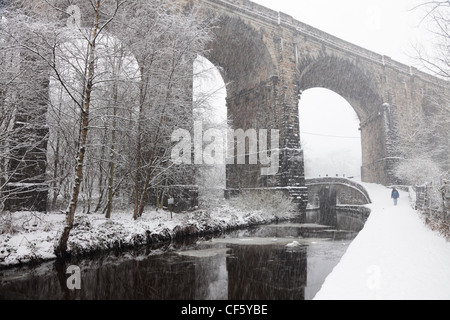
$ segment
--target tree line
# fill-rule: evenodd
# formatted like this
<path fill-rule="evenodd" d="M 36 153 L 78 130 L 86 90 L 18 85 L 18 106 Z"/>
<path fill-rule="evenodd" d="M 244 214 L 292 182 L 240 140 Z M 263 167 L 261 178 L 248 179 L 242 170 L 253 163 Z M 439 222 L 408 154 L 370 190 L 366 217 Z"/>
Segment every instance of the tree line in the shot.
<path fill-rule="evenodd" d="M 56 250 L 60 255 L 66 251 L 68 237 L 74 224 L 75 212 L 82 206 L 86 212 L 102 212 L 108 219 L 118 199 L 132 204 L 134 220 L 142 216 L 149 198 L 156 197 L 160 206 L 168 185 L 188 183 L 193 169 L 188 167 L 175 167 L 170 160 L 171 133 L 178 127 L 190 130 L 193 114 L 192 91 L 193 63 L 197 56 L 204 54 L 206 45 L 212 39 L 211 26 L 200 18 L 196 11 L 188 7 L 177 7 L 169 1 L 157 0 L 82 0 L 74 1 L 50 0 L 37 1 L 11 0 L 2 8 L 0 30 L 0 170 L 0 204 L 4 205 L 12 195 L 6 191 L 19 172 L 28 170 L 10 164 L 26 162 L 32 152 L 44 141 L 48 150 L 45 181 L 49 187 L 49 207 L 53 209 L 65 209 L 66 223 Z M 32 129 L 48 127 L 46 133 L 40 136 Z M 37 165 L 35 160 L 26 165 L 32 167 Z M 24 179 L 15 185 L 26 185 Z M 24 151 L 14 153 L 14 148 Z"/>
<path fill-rule="evenodd" d="M 421 209 L 427 216 L 427 223 L 444 232 L 450 239 L 450 159 L 449 155 L 450 145 L 450 95 L 448 85 L 444 92 L 424 92 L 424 103 L 422 112 L 416 114 L 413 120 L 408 125 L 408 133 L 401 137 L 403 146 L 399 150 L 402 160 L 396 170 L 397 177 L 406 184 L 415 186 L 425 204 L 420 205 Z M 426 28 L 432 40 L 427 45 L 419 44 L 414 46 L 414 55 L 418 67 L 442 79 L 450 81 L 450 1 L 434 0 L 425 2 L 415 7 L 422 15 L 421 27 Z"/>

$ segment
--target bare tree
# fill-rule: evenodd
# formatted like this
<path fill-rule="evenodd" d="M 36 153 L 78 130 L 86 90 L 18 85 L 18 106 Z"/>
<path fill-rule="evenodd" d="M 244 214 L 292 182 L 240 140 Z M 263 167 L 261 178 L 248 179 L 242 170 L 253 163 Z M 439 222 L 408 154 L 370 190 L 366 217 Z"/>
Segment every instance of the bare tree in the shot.
<path fill-rule="evenodd" d="M 76 165 L 73 192 L 69 206 L 66 213 L 66 226 L 64 229 L 55 251 L 56 255 L 63 255 L 67 250 L 67 244 L 69 236 L 74 224 L 74 220 L 83 176 L 83 168 L 86 151 L 90 121 L 90 117 L 91 99 L 94 86 L 94 81 L 96 74 L 96 68 L 95 64 L 96 60 L 96 46 L 99 35 L 106 25 L 110 20 L 102 25 L 100 23 L 100 11 L 102 8 L 102 0 L 97 0 L 95 4 L 93 18 L 93 27 L 88 38 L 87 52 L 86 59 L 87 66 L 88 64 L 86 81 L 83 88 L 84 98 L 82 101 L 77 101 L 81 110 L 81 131 L 79 143 L 79 148 L 77 154 L 77 163 Z"/>
<path fill-rule="evenodd" d="M 448 209 L 445 203 L 447 197 L 445 184 L 449 179 L 450 164 L 448 153 L 450 146 L 450 93 L 447 85 L 439 92 L 431 91 L 423 93 L 424 99 L 423 113 L 417 114 L 414 123 L 410 123 L 410 135 L 404 139 L 405 147 L 402 153 L 407 160 L 398 167 L 397 174 L 411 184 L 426 185 L 427 195 L 430 205 L 430 212 L 437 211 L 437 215 L 431 214 L 432 224 L 442 225 L 442 217 L 445 225 L 449 216 Z M 415 54 L 420 68 L 448 81 L 450 80 L 450 2 L 442 0 L 431 0 L 423 3 L 415 8 L 424 12 L 421 24 L 429 30 L 431 42 L 426 43 L 430 46 L 415 45 Z"/>
<path fill-rule="evenodd" d="M 440 92 L 432 91 L 423 92 L 423 110 L 417 113 L 411 122 L 403 124 L 408 127 L 403 130 L 402 143 L 399 150 L 406 163 L 400 165 L 403 178 L 411 166 L 406 162 L 415 160 L 425 163 L 433 164 L 432 168 L 439 167 L 442 172 L 450 170 L 450 165 L 448 157 L 448 152 L 450 137 L 450 92 L 444 88 Z M 415 58 L 420 68 L 446 80 L 450 80 L 450 2 L 441 0 L 435 0 L 426 2 L 415 7 L 414 10 L 423 10 L 423 18 L 421 24 L 428 29 L 433 43 L 415 45 Z M 410 170 L 413 176 L 415 170 Z"/>
<path fill-rule="evenodd" d="M 170 160 L 171 134 L 178 127 L 192 128 L 193 124 L 192 91 L 192 76 L 193 62 L 198 54 L 202 54 L 206 44 L 210 39 L 209 27 L 202 22 L 195 11 L 181 11 L 180 8 L 163 1 L 151 1 L 147 0 L 134 4 L 133 14 L 123 19 L 129 21 L 128 27 L 121 29 L 126 33 L 121 38 L 130 40 L 125 42 L 126 46 L 134 53 L 140 69 L 140 78 L 137 84 L 139 93 L 139 105 L 137 110 L 135 140 L 136 149 L 132 154 L 135 162 L 134 169 L 134 219 L 141 216 L 147 203 L 151 189 L 166 189 L 166 185 L 180 180 L 180 170 L 175 170 Z"/>
<path fill-rule="evenodd" d="M 178 7 L 165 1 L 137 0 L 113 0 L 71 1 L 53 0 L 38 1 L 12 0 L 10 8 L 14 9 L 8 17 L 7 28 L 2 26 L 0 40 L 12 45 L 0 48 L 0 69 L 7 72 L 1 74 L 0 105 L 2 109 L 0 127 L 0 147 L 8 155 L 14 140 L 14 123 L 17 119 L 16 100 L 27 101 L 24 96 L 35 97 L 37 91 L 41 96 L 40 105 L 49 111 L 33 118 L 38 123 L 49 123 L 51 136 L 43 140 L 48 146 L 47 180 L 52 190 L 52 204 L 56 205 L 61 196 L 67 201 L 66 222 L 54 251 L 59 255 L 65 254 L 70 233 L 74 225 L 76 213 L 83 201 L 87 212 L 91 211 L 94 198 L 98 201 L 94 211 L 102 210 L 110 218 L 114 205 L 113 200 L 119 194 L 127 194 L 134 204 L 134 218 L 141 216 L 150 196 L 158 195 L 158 205 L 162 204 L 171 184 L 182 183 L 184 178 L 192 175 L 192 168 L 174 166 L 171 160 L 171 133 L 179 127 L 190 129 L 193 125 L 192 84 L 193 61 L 204 49 L 207 42 L 211 40 L 209 26 L 201 21 L 195 11 Z M 41 78 L 31 77 L 26 85 L 13 81 L 24 73 L 24 63 L 41 68 Z M 8 176 L 14 173 L 5 171 L 12 159 L 0 157 L 2 175 L 0 182 L 2 187 L 8 183 Z M 36 148 L 44 149 L 38 142 L 30 149 L 31 139 L 25 143 L 29 150 Z M 32 58 L 27 59 L 16 53 L 18 48 Z"/>
<path fill-rule="evenodd" d="M 77 109 L 75 117 L 77 121 L 73 124 L 78 128 L 78 136 L 76 140 L 76 161 L 70 201 L 66 213 L 66 224 L 54 252 L 58 255 L 63 255 L 67 250 L 67 242 L 73 226 L 85 170 L 85 159 L 88 153 L 89 133 L 91 122 L 91 114 L 94 108 L 93 97 L 98 74 L 97 70 L 98 64 L 97 45 L 101 36 L 106 32 L 106 28 L 115 18 L 120 7 L 127 1 L 99 0 L 89 3 L 77 2 L 81 7 L 76 7 L 86 15 L 86 26 L 82 27 L 80 21 L 74 24 L 63 24 L 63 17 L 70 13 L 62 2 L 48 1 L 39 2 L 15 1 L 14 8 L 18 8 L 15 13 L 17 18 L 15 25 L 23 33 L 15 37 L 16 42 L 25 50 L 41 61 L 50 71 L 50 75 L 71 102 Z M 24 41 L 23 30 L 27 31 L 29 38 Z M 72 26 L 76 30 L 69 30 Z"/>
<path fill-rule="evenodd" d="M 450 5 L 449 1 L 443 0 L 434 0 L 432 1 L 428 1 L 415 7 L 414 10 L 423 10 L 424 14 L 421 24 L 423 24 L 429 31 L 432 36 L 433 42 L 431 48 L 426 48 L 422 45 L 415 45 L 416 57 L 420 65 L 427 70 L 432 73 L 443 78 L 450 79 Z"/>

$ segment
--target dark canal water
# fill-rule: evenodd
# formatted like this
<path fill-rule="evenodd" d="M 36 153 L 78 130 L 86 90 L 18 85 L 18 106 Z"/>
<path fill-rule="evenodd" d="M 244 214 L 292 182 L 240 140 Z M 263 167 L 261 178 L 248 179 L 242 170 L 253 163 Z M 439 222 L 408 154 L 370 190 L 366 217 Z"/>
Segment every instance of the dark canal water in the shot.
<path fill-rule="evenodd" d="M 99 255 L 95 257 L 63 263 L 49 262 L 33 268 L 23 268 L 0 271 L 0 299 L 49 299 L 66 300 L 81 299 L 104 300 L 114 299 L 153 300 L 311 300 L 320 289 L 325 279 L 338 263 L 357 233 L 356 231 L 337 231 L 311 224 L 298 224 L 293 222 L 263 226 L 242 231 L 237 231 L 213 238 L 191 239 L 139 250 Z M 71 264 L 80 268 L 81 290 L 68 290 L 67 280 L 70 275 L 65 273 Z"/>

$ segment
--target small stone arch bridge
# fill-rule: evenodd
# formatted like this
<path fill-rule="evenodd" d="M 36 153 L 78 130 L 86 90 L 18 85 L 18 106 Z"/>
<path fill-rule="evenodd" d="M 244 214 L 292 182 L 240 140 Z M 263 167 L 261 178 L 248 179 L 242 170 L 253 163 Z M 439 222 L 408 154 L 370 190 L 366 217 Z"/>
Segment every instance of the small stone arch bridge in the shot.
<path fill-rule="evenodd" d="M 337 178 L 331 178 L 327 177 L 325 178 L 306 179 L 306 184 L 308 191 L 308 202 L 310 207 L 316 208 L 320 208 L 320 198 L 319 200 L 320 191 L 326 188 L 333 188 L 336 192 L 337 205 L 344 205 L 349 206 L 353 205 L 358 206 L 370 204 L 371 200 L 370 196 L 366 189 L 360 184 L 350 179 L 335 177 Z"/>
<path fill-rule="evenodd" d="M 321 224 L 322 225 L 337 227 L 344 230 L 360 231 L 363 227 L 370 215 L 371 211 L 366 205 L 371 204 L 370 196 L 366 189 L 360 184 L 352 180 L 344 178 L 330 178 L 318 178 L 306 180 L 306 185 L 308 189 L 308 200 L 309 204 L 308 208 L 307 221 Z"/>

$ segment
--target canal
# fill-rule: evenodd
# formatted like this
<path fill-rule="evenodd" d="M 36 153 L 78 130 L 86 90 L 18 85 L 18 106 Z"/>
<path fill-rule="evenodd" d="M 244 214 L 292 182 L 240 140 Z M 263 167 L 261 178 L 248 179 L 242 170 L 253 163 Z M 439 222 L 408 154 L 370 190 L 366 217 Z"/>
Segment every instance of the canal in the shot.
<path fill-rule="evenodd" d="M 185 239 L 181 241 L 161 244 L 132 251 L 108 253 L 62 263 L 56 262 L 48 262 L 35 267 L 25 267 L 0 271 L 0 299 L 87 300 L 124 300 L 128 299 L 139 300 L 311 300 L 320 289 L 326 278 L 338 263 L 359 230 L 344 231 L 325 227 L 313 223 L 299 224 L 294 221 L 261 226 L 229 233 L 214 237 Z M 69 290 L 67 283 L 69 276 L 66 272 L 72 264 L 80 269 L 80 290 Z"/>

